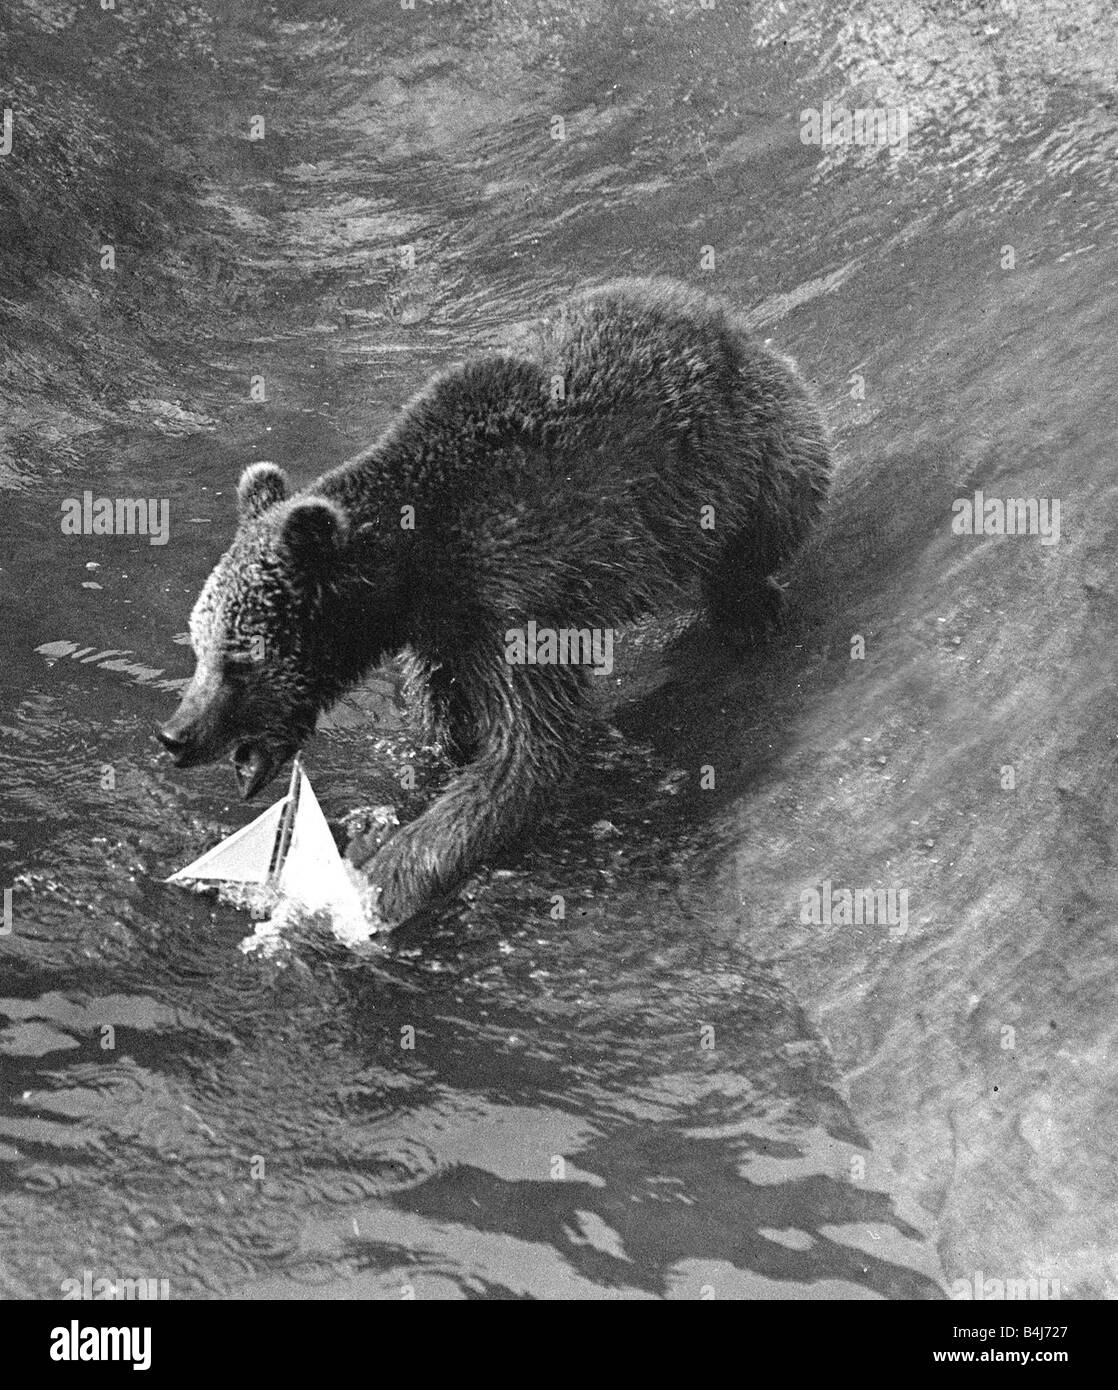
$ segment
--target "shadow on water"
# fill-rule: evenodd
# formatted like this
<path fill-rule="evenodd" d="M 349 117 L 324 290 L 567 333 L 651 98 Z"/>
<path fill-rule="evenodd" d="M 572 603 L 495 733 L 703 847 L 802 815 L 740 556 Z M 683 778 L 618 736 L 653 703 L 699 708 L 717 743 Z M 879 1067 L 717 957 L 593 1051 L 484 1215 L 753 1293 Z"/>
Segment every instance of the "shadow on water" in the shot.
<path fill-rule="evenodd" d="M 420 1296 L 933 1297 L 974 1270 L 1053 1274 L 1086 1293 L 1111 1286 L 1096 1236 L 1110 1209 L 1103 1097 L 1113 1083 L 1109 923 L 1113 613 L 1108 452 L 1114 429 L 1114 17 L 1052 0 L 1015 15 L 985 4 L 871 6 L 609 4 L 145 5 L 109 12 L 1 2 L 14 144 L 1 163 L 1 474 L 9 519 L 0 582 L 5 661 L 3 883 L 14 885 L 12 934 L 0 938 L 0 1283 L 9 1296 L 43 1297 L 80 1274 L 169 1277 L 173 1296 Z M 149 733 L 189 670 L 182 636 L 192 598 L 229 533 L 238 469 L 270 456 L 304 482 L 377 433 L 430 370 L 472 350 L 515 341 L 542 306 L 571 285 L 632 271 L 703 277 L 800 358 L 834 424 L 843 464 L 827 525 L 792 577 L 790 629 L 744 659 L 684 617 L 630 633 L 604 729 L 586 752 L 586 772 L 535 834 L 422 927 L 353 954 L 306 926 L 271 963 L 239 952 L 248 922 L 212 902 L 169 893 L 158 880 L 244 818 L 225 768 L 180 778 L 159 761 Z M 312 745 L 311 768 L 329 814 L 388 794 L 405 739 L 391 698 L 358 695 Z M 977 487 L 1064 496 L 1069 543 L 1050 552 L 954 541 L 950 503 Z M 800 891 L 822 881 L 907 888 L 913 917 L 901 940 L 870 927 L 821 933 L 799 921 Z M 172 538 L 61 536 L 58 505 L 84 491 L 168 500 Z M 803 144 L 800 112 L 827 102 L 904 104 L 909 149 Z M 1022 774 L 1016 799 L 1002 797 L 994 772 L 1012 762 Z"/>

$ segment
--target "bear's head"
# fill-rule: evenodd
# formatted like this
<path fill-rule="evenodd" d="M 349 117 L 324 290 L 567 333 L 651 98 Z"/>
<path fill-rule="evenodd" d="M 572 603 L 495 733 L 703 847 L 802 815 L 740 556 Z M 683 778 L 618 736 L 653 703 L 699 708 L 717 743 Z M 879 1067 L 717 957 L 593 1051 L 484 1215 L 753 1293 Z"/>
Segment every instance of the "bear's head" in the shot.
<path fill-rule="evenodd" d="M 210 763 L 231 752 L 239 791 L 246 800 L 260 790 L 313 732 L 319 711 L 339 694 L 334 620 L 350 527 L 342 510 L 326 497 L 304 496 L 288 500 L 285 475 L 272 463 L 257 463 L 245 470 L 238 488 L 238 528 L 233 542 L 206 581 L 190 618 L 190 638 L 196 661 L 195 673 L 174 716 L 159 731 L 159 738 L 181 768 Z"/>

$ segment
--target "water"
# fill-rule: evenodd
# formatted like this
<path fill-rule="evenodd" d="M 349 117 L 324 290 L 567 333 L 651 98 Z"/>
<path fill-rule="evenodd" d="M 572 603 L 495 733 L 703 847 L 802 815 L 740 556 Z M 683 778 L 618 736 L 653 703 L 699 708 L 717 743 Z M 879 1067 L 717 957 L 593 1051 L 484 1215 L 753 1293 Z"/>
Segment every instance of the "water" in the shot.
<path fill-rule="evenodd" d="M 0 938 L 0 1287 L 8 1297 L 51 1297 L 66 1277 L 167 1277 L 173 1296 L 941 1297 L 958 1278 L 1049 1276 L 1079 1295 L 1113 1293 L 1114 890 L 1114 628 L 1115 16 L 1100 3 L 818 5 L 609 3 L 223 4 L 0 7 L 13 150 L 0 160 L 4 672 L 2 884 L 13 885 L 13 934 Z M 836 432 L 842 471 L 828 524 L 794 579 L 789 633 L 746 662 L 677 617 L 631 635 L 606 709 L 625 737 L 601 732 L 577 781 L 527 847 L 493 866 L 438 921 L 353 952 L 308 923 L 275 961 L 242 956 L 246 917 L 159 880 L 246 819 L 226 767 L 176 775 L 150 736 L 190 669 L 182 638 L 191 601 L 230 532 L 236 476 L 252 458 L 275 458 L 300 485 L 374 436 L 431 371 L 474 350 L 515 342 L 542 308 L 574 286 L 627 273 L 671 273 L 726 293 L 803 365 Z M 306 756 L 327 815 L 391 799 L 405 735 L 383 679 L 331 719 Z M 1061 544 L 952 537 L 951 502 L 975 492 L 1062 498 Z M 169 499 L 171 541 L 61 535 L 60 502 L 84 493 Z M 802 925 L 800 893 L 823 882 L 906 890 L 908 931 Z M 802 144 L 800 112 L 826 103 L 906 107 L 907 149 Z"/>

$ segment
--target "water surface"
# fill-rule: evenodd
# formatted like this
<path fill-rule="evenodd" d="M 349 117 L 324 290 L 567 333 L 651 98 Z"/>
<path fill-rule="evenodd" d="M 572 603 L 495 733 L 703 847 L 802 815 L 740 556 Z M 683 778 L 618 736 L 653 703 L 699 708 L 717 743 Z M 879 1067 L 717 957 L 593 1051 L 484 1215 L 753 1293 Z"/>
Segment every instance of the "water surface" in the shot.
<path fill-rule="evenodd" d="M 83 1273 L 169 1278 L 173 1297 L 941 1297 L 958 1278 L 1048 1276 L 1084 1296 L 1114 1289 L 1114 709 L 1115 15 L 1104 3 L 890 5 L 606 3 L 295 4 L 0 5 L 14 147 L 0 162 L 2 393 L 3 883 L 14 885 L 12 935 L 0 939 L 0 1287 L 8 1297 L 48 1297 Z M 727 295 L 802 363 L 835 430 L 842 465 L 829 522 L 793 578 L 790 631 L 748 660 L 671 619 L 632 635 L 583 772 L 530 843 L 475 880 L 438 921 L 356 954 L 309 925 L 274 962 L 243 956 L 244 917 L 159 880 L 248 818 L 225 767 L 176 775 L 150 737 L 190 667 L 182 636 L 194 594 L 231 533 L 235 480 L 246 461 L 272 457 L 301 485 L 373 437 L 433 369 L 517 338 L 541 310 L 572 287 L 626 273 L 671 273 Z M 326 813 L 390 799 L 406 736 L 383 679 L 332 719 L 307 756 Z M 1061 544 L 953 537 L 951 503 L 974 492 L 1063 498 Z M 61 535 L 59 503 L 85 491 L 170 501 L 170 542 Z M 824 881 L 907 890 L 908 931 L 802 925 L 800 893 Z M 801 111 L 828 103 L 905 107 L 908 149 L 802 144 Z"/>

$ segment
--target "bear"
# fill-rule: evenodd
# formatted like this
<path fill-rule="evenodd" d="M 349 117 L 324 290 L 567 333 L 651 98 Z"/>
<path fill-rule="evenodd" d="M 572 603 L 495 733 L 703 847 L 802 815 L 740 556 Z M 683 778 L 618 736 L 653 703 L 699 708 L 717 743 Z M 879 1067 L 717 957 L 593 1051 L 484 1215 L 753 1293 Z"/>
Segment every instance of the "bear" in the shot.
<path fill-rule="evenodd" d="M 178 709 L 158 735 L 180 769 L 231 755 L 241 796 L 252 798 L 312 734 L 318 715 L 388 657 L 403 660 L 407 698 L 418 702 L 425 732 L 440 737 L 456 771 L 427 809 L 373 852 L 357 837 L 347 853 L 380 890 L 381 915 L 396 925 L 445 894 L 519 835 L 575 766 L 588 722 L 588 665 L 577 660 L 511 660 L 512 636 L 528 630 L 609 631 L 698 590 L 714 624 L 752 643 L 779 620 L 782 592 L 776 577 L 817 521 L 829 489 L 833 455 L 822 419 L 792 362 L 750 337 L 730 305 L 674 281 L 625 278 L 582 292 L 553 311 L 524 351 L 483 354 L 434 376 L 375 443 L 294 494 L 274 463 L 253 463 L 239 480 L 236 536 L 202 588 L 189 622 L 196 669 Z"/>

